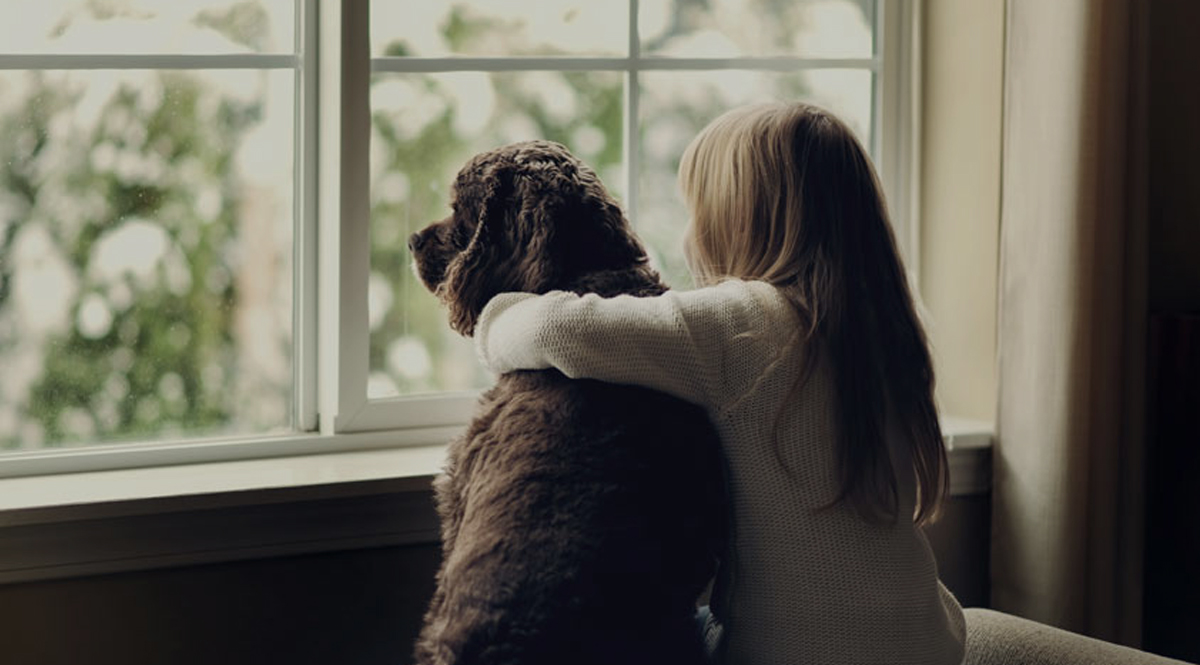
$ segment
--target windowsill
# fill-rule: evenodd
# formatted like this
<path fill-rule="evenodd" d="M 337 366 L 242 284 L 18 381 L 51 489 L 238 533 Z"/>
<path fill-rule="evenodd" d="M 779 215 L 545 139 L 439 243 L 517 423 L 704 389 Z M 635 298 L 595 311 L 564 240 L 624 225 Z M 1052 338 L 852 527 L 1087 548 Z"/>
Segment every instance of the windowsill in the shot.
<path fill-rule="evenodd" d="M 444 445 L 435 445 L 284 457 L 0 479 L 0 528 L 13 525 L 51 522 L 65 519 L 108 517 L 176 507 L 197 508 L 258 503 L 274 493 L 286 490 L 290 501 L 353 494 L 356 484 L 386 483 L 398 491 L 421 489 L 439 470 L 444 458 Z"/>
<path fill-rule="evenodd" d="M 7 583 L 305 553 L 437 542 L 437 524 L 429 484 L 443 463 L 444 445 L 395 448 L 0 479 L 0 583 Z M 991 430 L 989 424 L 946 417 L 943 423 L 950 459 L 952 496 L 987 493 L 990 483 Z"/>

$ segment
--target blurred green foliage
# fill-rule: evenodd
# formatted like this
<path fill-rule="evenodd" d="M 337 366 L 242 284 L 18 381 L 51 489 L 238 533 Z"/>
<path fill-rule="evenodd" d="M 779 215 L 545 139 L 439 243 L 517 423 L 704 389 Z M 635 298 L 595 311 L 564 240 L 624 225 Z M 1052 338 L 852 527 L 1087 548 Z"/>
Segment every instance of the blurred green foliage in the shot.
<path fill-rule="evenodd" d="M 14 279 L 16 238 L 27 227 L 40 226 L 70 269 L 69 321 L 76 322 L 85 299 L 94 295 L 108 308 L 109 323 L 97 334 L 73 324 L 47 333 L 41 341 L 41 375 L 31 383 L 19 417 L 37 426 L 0 430 L 0 446 L 16 447 L 20 437 L 38 436 L 49 446 L 84 440 L 142 438 L 168 432 L 210 432 L 223 430 L 236 410 L 228 387 L 206 381 L 206 376 L 230 377 L 236 372 L 237 355 L 231 328 L 239 296 L 227 247 L 238 243 L 240 188 L 230 157 L 246 128 L 257 121 L 258 105 L 217 98 L 187 73 L 161 72 L 154 77 L 160 100 L 154 103 L 155 91 L 122 84 L 104 105 L 94 126 L 77 131 L 51 131 L 51 127 L 68 127 L 83 90 L 64 89 L 41 72 L 31 72 L 24 104 L 0 119 L 0 181 L 17 202 L 16 213 L 6 220 L 0 257 L 0 311 L 9 304 Z M 149 221 L 163 230 L 173 247 L 148 280 L 129 272 L 104 276 L 96 265 L 98 240 L 124 224 Z M 21 323 L 10 310 L 0 331 L 0 354 L 17 347 Z M 209 189 L 219 192 L 220 207 L 214 220 L 199 216 L 196 196 Z M 106 169 L 95 164 L 98 149 L 116 155 Z M 140 174 L 121 173 L 119 159 L 142 165 Z"/>
<path fill-rule="evenodd" d="M 262 121 L 263 87 L 248 96 L 225 95 L 200 74 L 172 71 L 72 75 L 68 72 L 18 71 L 0 77 L 0 92 L 8 97 L 0 109 L 0 336 L 0 448 L 22 448 L 264 430 L 288 426 L 291 385 L 275 385 L 250 399 L 234 385 L 246 355 L 246 340 L 237 338 L 236 320 L 243 303 L 239 276 L 252 252 L 243 243 L 247 224 L 272 222 L 248 219 L 246 183 L 232 162 L 248 131 Z M 232 42 L 249 44 L 263 39 L 266 17 L 254 1 L 200 13 L 196 25 L 226 33 Z M 290 357 L 290 338 L 274 339 L 276 355 Z M 24 303 L 16 300 L 23 282 Z"/>

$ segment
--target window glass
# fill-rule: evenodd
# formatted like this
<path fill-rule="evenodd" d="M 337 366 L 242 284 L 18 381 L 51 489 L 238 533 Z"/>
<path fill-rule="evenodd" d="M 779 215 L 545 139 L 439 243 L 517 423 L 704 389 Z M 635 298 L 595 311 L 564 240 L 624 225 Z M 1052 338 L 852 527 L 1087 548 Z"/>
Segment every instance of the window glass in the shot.
<path fill-rule="evenodd" d="M 295 0 L 5 0 L 0 7 L 0 53 L 21 54 L 220 54 L 246 52 L 263 53 L 290 53 L 294 51 Z"/>
<path fill-rule="evenodd" d="M 761 56 L 798 56 L 816 58 L 870 58 L 873 53 L 873 0 L 641 0 L 639 4 L 639 33 L 643 53 L 656 56 L 706 58 Z"/>
<path fill-rule="evenodd" d="M 628 50 L 628 3 L 622 0 L 538 0 L 534 2 L 515 2 L 511 0 L 473 0 L 467 1 L 423 0 L 419 2 L 399 2 L 395 0 L 382 0 L 370 4 L 372 53 L 377 56 L 415 56 L 424 57 L 471 56 L 624 55 Z"/>
<path fill-rule="evenodd" d="M 447 390 L 463 390 L 487 385 L 492 379 L 477 363 L 469 342 L 449 328 L 446 311 L 415 276 L 406 243 L 410 234 L 449 214 L 450 184 L 465 161 L 475 153 L 515 141 L 543 138 L 561 142 L 595 169 L 615 196 L 621 196 L 623 76 L 617 72 L 459 72 L 432 74 L 378 74 L 372 84 L 371 194 L 371 267 L 368 296 L 370 335 L 368 397 Z"/>
<path fill-rule="evenodd" d="M 140 56 L 145 68 L 86 70 L 0 68 L 0 368 L 0 450 L 286 431 L 293 427 L 292 322 L 295 76 L 293 69 L 255 69 L 251 53 L 245 69 L 153 69 L 158 52 Z M 227 51 L 237 44 L 264 50 L 290 41 L 293 2 L 57 1 L 4 3 L 0 25 L 10 51 L 28 51 L 26 64 L 56 53 L 145 50 Z M 153 48 L 143 38 L 156 32 L 174 36 Z"/>

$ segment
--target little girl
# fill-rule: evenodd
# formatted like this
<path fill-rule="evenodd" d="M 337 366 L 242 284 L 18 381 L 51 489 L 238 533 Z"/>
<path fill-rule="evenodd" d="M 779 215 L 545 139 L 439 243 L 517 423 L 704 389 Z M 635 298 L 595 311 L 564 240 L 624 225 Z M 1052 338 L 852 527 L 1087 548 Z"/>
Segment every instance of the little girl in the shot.
<path fill-rule="evenodd" d="M 961 606 L 939 581 L 934 557 L 920 526 L 935 516 L 948 484 L 947 463 L 934 403 L 932 363 L 895 245 L 878 180 L 863 148 L 844 124 L 827 112 L 801 103 L 741 107 L 718 118 L 701 132 L 682 156 L 679 180 L 692 217 L 684 250 L 700 289 L 648 298 L 506 293 L 489 301 L 475 330 L 477 351 L 494 372 L 555 367 L 568 376 L 647 386 L 704 406 L 720 433 L 728 469 L 734 533 L 712 593 L 711 615 L 722 628 L 714 656 L 718 662 L 742 665 L 865 663 L 958 664 L 963 658 L 964 624 Z"/>

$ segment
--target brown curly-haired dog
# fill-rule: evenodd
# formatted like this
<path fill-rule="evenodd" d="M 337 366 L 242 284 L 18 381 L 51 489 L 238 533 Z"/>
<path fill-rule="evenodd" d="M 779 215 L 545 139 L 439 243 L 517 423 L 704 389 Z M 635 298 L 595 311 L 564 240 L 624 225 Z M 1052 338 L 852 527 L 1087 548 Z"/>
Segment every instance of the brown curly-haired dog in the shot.
<path fill-rule="evenodd" d="M 416 660 L 423 664 L 666 665 L 704 663 L 704 650 L 694 621 L 695 601 L 712 575 L 724 535 L 723 468 L 714 431 L 702 409 L 650 390 L 569 378 L 551 370 L 507 373 L 482 398 L 466 434 L 449 446 L 447 466 L 435 485 L 443 539 L 443 558 L 433 598 L 416 646 Z M 469 336 L 485 303 L 498 292 L 568 290 L 581 293 L 655 295 L 666 290 L 617 205 L 593 171 L 556 143 L 534 140 L 478 154 L 465 165 L 454 182 L 452 215 L 413 235 L 409 241 L 421 279 L 448 307 L 453 328 Z"/>

